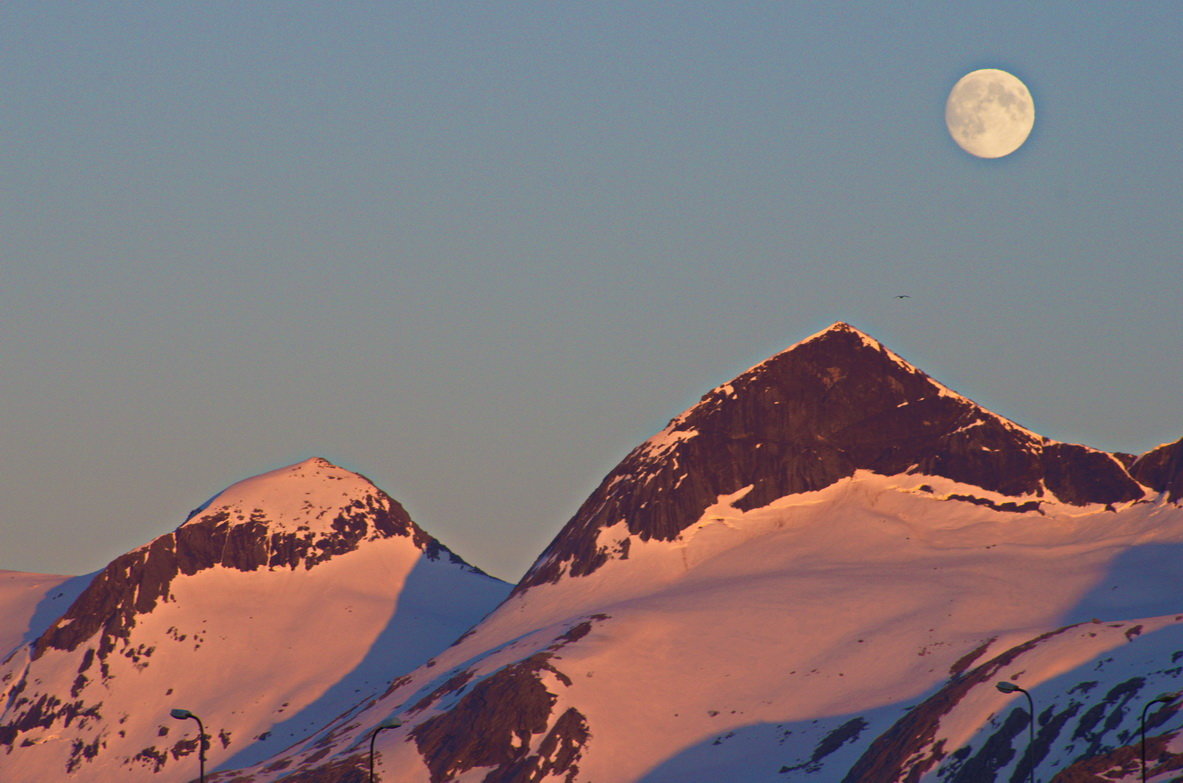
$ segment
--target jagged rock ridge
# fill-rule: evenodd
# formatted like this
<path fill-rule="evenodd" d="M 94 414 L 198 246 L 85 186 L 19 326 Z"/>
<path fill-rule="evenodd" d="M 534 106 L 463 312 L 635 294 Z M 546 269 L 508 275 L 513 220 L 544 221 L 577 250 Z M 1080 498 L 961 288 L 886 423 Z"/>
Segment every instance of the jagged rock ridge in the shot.
<path fill-rule="evenodd" d="M 1172 443 L 1164 444 L 1147 452 L 1131 464 L 1130 472 L 1138 481 L 1156 491 L 1165 495 L 1170 502 L 1177 502 L 1183 498 L 1183 438 Z"/>

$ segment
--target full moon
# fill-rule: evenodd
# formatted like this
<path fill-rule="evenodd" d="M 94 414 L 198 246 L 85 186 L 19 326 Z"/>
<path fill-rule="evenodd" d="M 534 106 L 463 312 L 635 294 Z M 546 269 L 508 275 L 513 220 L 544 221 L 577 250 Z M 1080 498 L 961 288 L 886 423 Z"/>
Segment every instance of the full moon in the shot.
<path fill-rule="evenodd" d="M 1034 124 L 1034 105 L 1031 95 L 1024 83 L 1010 73 L 996 69 L 980 69 L 967 74 L 958 81 L 949 94 L 946 105 L 946 123 L 953 140 L 967 152 L 980 158 L 998 158 L 1011 154 L 1025 142 Z"/>

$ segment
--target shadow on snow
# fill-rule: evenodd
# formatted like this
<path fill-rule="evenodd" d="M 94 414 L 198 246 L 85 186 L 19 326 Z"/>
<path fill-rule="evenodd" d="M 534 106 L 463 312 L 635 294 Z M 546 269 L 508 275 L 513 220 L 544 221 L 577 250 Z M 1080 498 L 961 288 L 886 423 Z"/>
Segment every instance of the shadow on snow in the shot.
<path fill-rule="evenodd" d="M 292 716 L 278 723 L 219 765 L 218 770 L 241 769 L 261 762 L 302 740 L 363 700 L 385 690 L 393 679 L 416 668 L 444 649 L 501 603 L 512 586 L 489 577 L 463 573 L 445 557 L 435 561 L 422 554 L 408 576 L 390 619 L 357 665 L 333 684 L 317 699 Z"/>

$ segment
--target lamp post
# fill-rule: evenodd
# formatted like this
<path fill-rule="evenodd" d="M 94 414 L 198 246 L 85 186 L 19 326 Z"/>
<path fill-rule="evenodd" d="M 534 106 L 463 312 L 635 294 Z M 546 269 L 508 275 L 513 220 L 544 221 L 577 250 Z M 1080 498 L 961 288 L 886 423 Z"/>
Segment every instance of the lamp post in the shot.
<path fill-rule="evenodd" d="M 377 725 L 372 732 L 370 740 L 369 759 L 369 779 L 370 783 L 375 783 L 376 779 L 374 766 L 375 762 L 375 741 L 378 734 L 383 730 L 397 728 L 403 725 L 402 721 L 396 718 L 390 718 Z"/>
<path fill-rule="evenodd" d="M 1032 759 L 1030 774 L 1031 783 L 1035 783 L 1035 767 L 1034 744 L 1035 738 L 1034 727 L 1035 713 L 1033 700 L 1029 692 L 1016 684 L 1006 681 L 998 681 L 995 686 L 998 691 L 1008 694 L 1016 692 L 1021 692 L 1026 696 L 1029 703 L 1029 746 Z"/>
<path fill-rule="evenodd" d="M 175 708 L 170 711 L 171 717 L 181 720 L 188 719 L 192 719 L 196 721 L 199 727 L 199 782 L 204 783 L 204 769 L 205 761 L 204 757 L 205 745 L 205 734 L 203 724 L 199 717 L 188 710 L 179 708 Z"/>
<path fill-rule="evenodd" d="M 1146 783 L 1147 779 L 1146 744 L 1146 715 L 1149 708 L 1153 705 L 1159 703 L 1169 703 L 1175 699 L 1176 695 L 1165 694 L 1156 698 L 1145 705 L 1141 713 L 1140 731 L 1141 741 L 1141 773 L 1143 783 Z"/>

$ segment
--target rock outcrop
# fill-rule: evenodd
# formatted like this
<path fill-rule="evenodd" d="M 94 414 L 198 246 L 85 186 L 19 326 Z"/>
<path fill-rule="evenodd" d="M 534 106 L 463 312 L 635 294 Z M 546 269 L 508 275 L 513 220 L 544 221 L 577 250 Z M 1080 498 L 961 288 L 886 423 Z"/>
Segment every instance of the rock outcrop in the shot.
<path fill-rule="evenodd" d="M 1134 461 L 1130 469 L 1131 474 L 1143 484 L 1165 495 L 1170 502 L 1176 503 L 1183 499 L 1183 439 L 1171 443 L 1165 444 L 1149 451 Z"/>

